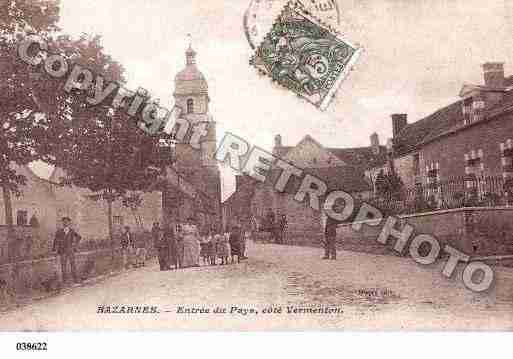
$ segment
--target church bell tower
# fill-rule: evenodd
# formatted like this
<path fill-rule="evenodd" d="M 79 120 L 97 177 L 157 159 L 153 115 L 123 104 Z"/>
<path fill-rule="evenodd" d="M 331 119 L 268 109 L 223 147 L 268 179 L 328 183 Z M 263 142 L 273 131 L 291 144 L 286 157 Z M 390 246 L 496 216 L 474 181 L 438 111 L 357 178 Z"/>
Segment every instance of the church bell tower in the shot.
<path fill-rule="evenodd" d="M 205 78 L 198 68 L 196 62 L 196 53 L 190 44 L 185 54 L 186 61 L 185 68 L 175 76 L 175 90 L 173 94 L 176 106 L 182 109 L 182 114 L 192 126 L 206 125 L 207 134 L 200 139 L 200 149 L 194 149 L 189 143 L 189 138 L 184 139 L 184 143 L 176 143 L 176 160 L 175 167 L 179 173 L 197 189 L 202 191 L 211 199 L 203 207 L 207 206 L 212 215 L 220 216 L 221 189 L 219 168 L 215 159 L 216 143 L 216 124 L 209 110 L 210 98 L 208 92 L 208 84 Z"/>

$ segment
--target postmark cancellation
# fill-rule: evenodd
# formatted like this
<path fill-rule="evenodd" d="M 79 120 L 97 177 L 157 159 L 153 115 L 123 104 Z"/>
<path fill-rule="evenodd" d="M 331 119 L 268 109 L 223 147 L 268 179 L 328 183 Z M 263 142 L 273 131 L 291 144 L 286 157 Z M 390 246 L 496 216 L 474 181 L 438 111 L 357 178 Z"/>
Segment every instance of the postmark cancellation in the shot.
<path fill-rule="evenodd" d="M 289 2 L 278 17 L 271 29 L 257 49 L 249 62 L 262 73 L 270 77 L 273 81 L 290 90 L 323 111 L 327 108 L 334 95 L 342 82 L 348 75 L 361 53 L 362 48 L 352 44 L 334 29 L 314 18 L 301 4 L 294 2 Z"/>

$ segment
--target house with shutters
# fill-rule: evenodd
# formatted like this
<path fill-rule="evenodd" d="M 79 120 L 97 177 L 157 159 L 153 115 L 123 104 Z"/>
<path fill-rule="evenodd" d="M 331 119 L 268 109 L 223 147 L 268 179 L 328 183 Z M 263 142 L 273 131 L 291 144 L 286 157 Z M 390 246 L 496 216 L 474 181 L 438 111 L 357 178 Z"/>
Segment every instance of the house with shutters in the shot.
<path fill-rule="evenodd" d="M 388 145 L 388 159 L 378 166 L 366 171 L 366 175 L 372 183 L 380 169 L 389 172 L 393 169 L 401 178 L 406 187 L 439 183 L 454 178 L 481 178 L 491 177 L 507 179 L 513 176 L 512 160 L 513 156 L 513 76 L 506 77 L 503 63 L 490 62 L 482 65 L 484 84 L 463 84 L 459 95 L 461 99 L 416 122 L 408 123 L 407 114 L 392 114 L 391 119 L 393 136 Z"/>

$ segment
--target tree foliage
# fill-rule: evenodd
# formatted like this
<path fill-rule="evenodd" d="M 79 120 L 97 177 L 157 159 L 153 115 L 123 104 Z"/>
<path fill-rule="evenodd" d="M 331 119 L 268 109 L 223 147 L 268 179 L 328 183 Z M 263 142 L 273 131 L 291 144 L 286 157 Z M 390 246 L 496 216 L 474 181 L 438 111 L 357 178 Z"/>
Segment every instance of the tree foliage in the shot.
<path fill-rule="evenodd" d="M 375 183 L 376 191 L 379 196 L 384 197 L 388 197 L 397 196 L 401 191 L 404 185 L 401 178 L 393 171 L 390 173 L 385 173 L 381 169 L 376 178 Z"/>
<path fill-rule="evenodd" d="M 26 34 L 32 32 L 38 32 L 41 36 L 49 39 L 58 29 L 56 25 L 58 20 L 59 2 L 52 0 L 3 0 L 0 9 L 0 186 L 2 190 L 6 223 L 8 227 L 8 241 L 13 240 L 13 213 L 11 199 L 11 193 L 20 195 L 20 187 L 26 183 L 26 178 L 18 172 L 19 166 L 24 166 L 40 158 L 39 145 L 43 133 L 48 129 L 42 109 L 52 107 L 44 103 L 38 98 L 38 94 L 51 92 L 47 84 L 35 81 L 34 75 L 29 66 L 21 61 L 17 55 L 17 42 Z"/>

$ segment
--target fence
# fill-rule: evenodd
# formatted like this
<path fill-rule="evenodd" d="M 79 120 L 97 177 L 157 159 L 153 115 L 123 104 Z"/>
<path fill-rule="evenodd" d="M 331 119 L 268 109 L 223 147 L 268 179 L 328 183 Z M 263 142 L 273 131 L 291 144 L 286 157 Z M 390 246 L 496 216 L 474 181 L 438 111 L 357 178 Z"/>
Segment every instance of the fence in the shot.
<path fill-rule="evenodd" d="M 467 207 L 489 207 L 513 205 L 513 183 L 512 179 L 506 179 L 502 177 L 482 176 L 484 177 L 470 176 L 458 177 L 443 181 L 426 184 L 418 184 L 412 187 L 402 189 L 395 193 L 389 193 L 377 194 L 371 197 L 368 202 L 378 208 L 387 215 L 408 214 L 419 213 L 429 211 Z"/>

